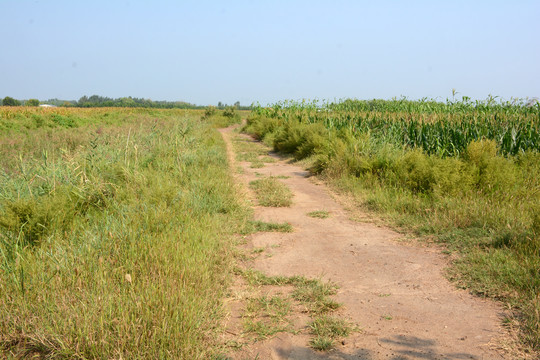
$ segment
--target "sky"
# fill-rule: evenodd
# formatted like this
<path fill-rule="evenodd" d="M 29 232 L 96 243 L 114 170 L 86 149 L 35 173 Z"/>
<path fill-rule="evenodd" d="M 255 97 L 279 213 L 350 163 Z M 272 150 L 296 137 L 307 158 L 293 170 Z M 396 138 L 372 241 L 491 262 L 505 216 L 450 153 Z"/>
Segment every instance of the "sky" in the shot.
<path fill-rule="evenodd" d="M 454 88 L 460 96 L 483 99 L 491 95 L 504 99 L 540 97 L 540 1 L 339 1 L 260 0 L 256 1 L 114 1 L 54 1 L 0 0 L 0 97 L 77 100 L 84 95 L 100 95 L 114 98 L 130 96 L 155 100 L 184 101 L 200 105 L 241 102 L 244 106 L 256 102 L 266 104 L 287 99 L 389 99 L 394 97 L 450 99 Z"/>

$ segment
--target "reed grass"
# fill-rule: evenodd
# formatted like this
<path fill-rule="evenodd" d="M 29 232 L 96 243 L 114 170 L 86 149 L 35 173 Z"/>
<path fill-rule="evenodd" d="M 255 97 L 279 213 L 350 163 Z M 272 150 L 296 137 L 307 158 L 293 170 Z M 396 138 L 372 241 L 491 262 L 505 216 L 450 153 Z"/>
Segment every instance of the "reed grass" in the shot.
<path fill-rule="evenodd" d="M 232 237 L 247 221 L 248 211 L 237 201 L 222 139 L 214 129 L 212 119 L 199 121 L 200 114 L 176 110 L 114 109 L 59 109 L 48 112 L 24 109 L 2 109 L 0 133 L 10 135 L 1 137 L 0 176 L 0 352 L 4 357 L 79 358 L 128 358 L 133 359 L 166 358 L 207 359 L 218 355 L 220 344 L 217 338 L 222 312 L 222 298 L 229 282 Z M 63 123 L 49 123 L 55 114 L 67 118 Z M 45 119 L 35 128 L 24 125 L 37 123 L 34 116 Z"/>

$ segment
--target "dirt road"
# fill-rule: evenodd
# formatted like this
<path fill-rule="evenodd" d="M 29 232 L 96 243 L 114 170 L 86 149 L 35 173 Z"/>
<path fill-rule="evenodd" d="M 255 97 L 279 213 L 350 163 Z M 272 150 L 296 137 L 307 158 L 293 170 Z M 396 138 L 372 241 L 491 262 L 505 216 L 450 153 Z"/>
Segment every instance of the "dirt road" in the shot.
<path fill-rule="evenodd" d="M 494 344 L 494 340 L 505 334 L 500 326 L 502 309 L 494 302 L 474 297 L 466 291 L 457 289 L 442 275 L 446 260 L 437 249 L 406 244 L 399 241 L 401 235 L 389 229 L 367 222 L 355 222 L 339 203 L 334 200 L 325 186 L 308 178 L 308 173 L 299 167 L 271 154 L 277 161 L 253 170 L 248 162 L 237 162 L 235 166 L 241 166 L 244 172 L 237 178 L 246 183 L 263 175 L 288 177 L 280 180 L 294 192 L 293 206 L 286 208 L 255 207 L 255 219 L 271 222 L 289 222 L 295 228 L 293 233 L 259 233 L 249 236 L 251 246 L 265 249 L 266 255 L 253 260 L 250 266 L 269 275 L 303 275 L 309 277 L 321 277 L 337 283 L 340 287 L 335 299 L 344 304 L 339 314 L 359 326 L 360 330 L 350 336 L 334 350 L 327 352 L 318 352 L 309 348 L 308 335 L 283 333 L 269 340 L 255 342 L 230 355 L 235 359 L 496 359 L 502 359 L 503 355 Z M 307 213 L 317 210 L 329 211 L 330 216 L 324 219 L 309 217 Z M 231 138 L 238 135 L 226 128 L 222 134 L 232 152 Z"/>

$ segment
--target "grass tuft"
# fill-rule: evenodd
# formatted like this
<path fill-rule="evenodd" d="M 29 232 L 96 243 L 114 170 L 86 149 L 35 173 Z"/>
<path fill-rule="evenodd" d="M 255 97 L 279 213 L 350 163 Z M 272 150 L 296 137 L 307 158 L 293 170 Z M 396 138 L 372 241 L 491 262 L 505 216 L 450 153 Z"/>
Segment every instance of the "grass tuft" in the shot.
<path fill-rule="evenodd" d="M 324 210 L 316 210 L 318 211 L 314 211 L 307 213 L 307 216 L 315 218 L 319 218 L 324 219 L 329 217 L 329 212 Z"/>
<path fill-rule="evenodd" d="M 351 325 L 344 320 L 339 318 L 323 315 L 314 319 L 309 325 L 310 331 L 315 337 L 310 341 L 310 345 L 316 350 L 325 351 L 332 349 L 336 339 L 348 336 L 351 333 L 352 329 Z"/>
<path fill-rule="evenodd" d="M 322 337 L 318 336 L 316 337 L 311 339 L 309 343 L 312 348 L 319 351 L 326 351 L 331 350 L 334 346 L 334 340 L 328 337 Z"/>
<path fill-rule="evenodd" d="M 250 186 L 255 192 L 257 198 L 261 206 L 276 207 L 289 207 L 292 203 L 293 193 L 282 183 L 274 177 L 268 177 L 250 182 Z"/>
<path fill-rule="evenodd" d="M 248 234 L 258 232 L 293 232 L 293 227 L 288 223 L 272 223 L 260 221 L 249 220 L 244 229 L 243 228 L 241 234 Z"/>

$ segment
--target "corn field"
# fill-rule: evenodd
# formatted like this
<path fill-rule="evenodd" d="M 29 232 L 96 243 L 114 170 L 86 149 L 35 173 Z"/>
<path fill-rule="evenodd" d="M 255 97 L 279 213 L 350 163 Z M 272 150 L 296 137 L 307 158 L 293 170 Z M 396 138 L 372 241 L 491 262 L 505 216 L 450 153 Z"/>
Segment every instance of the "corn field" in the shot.
<path fill-rule="evenodd" d="M 321 123 L 331 130 L 349 130 L 356 134 L 368 134 L 376 141 L 395 144 L 412 148 L 419 148 L 428 154 L 434 154 L 444 157 L 460 156 L 469 143 L 483 139 L 495 140 L 502 155 L 514 155 L 528 150 L 540 151 L 540 103 L 528 104 L 519 100 L 504 103 L 489 99 L 483 102 L 472 102 L 465 98 L 461 101 L 455 102 L 449 100 L 445 103 L 423 100 L 418 101 L 400 100 L 373 100 L 369 101 L 347 100 L 335 103 L 327 102 L 321 103 L 317 101 L 307 102 L 284 101 L 267 108 L 259 107 L 255 108 L 254 113 L 287 122 L 292 121 L 303 123 Z"/>

